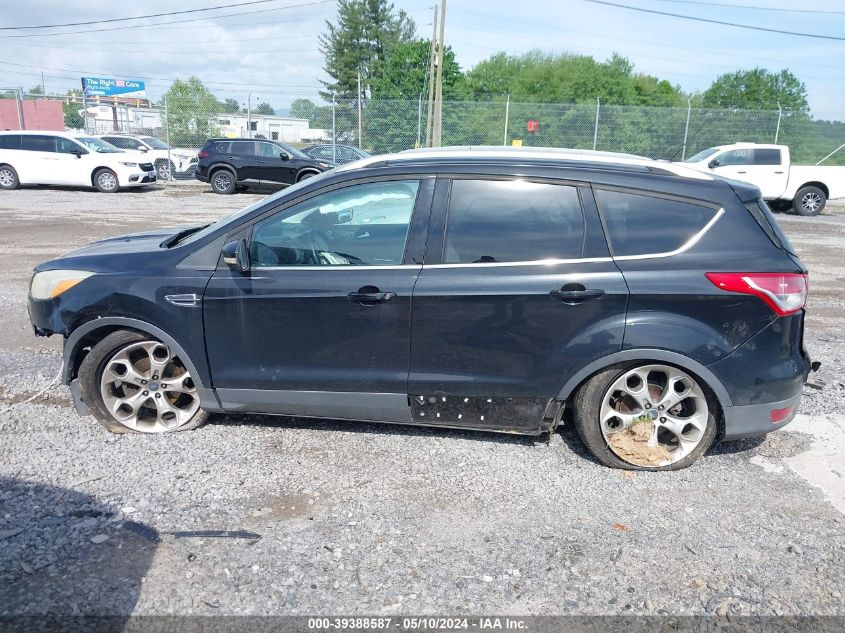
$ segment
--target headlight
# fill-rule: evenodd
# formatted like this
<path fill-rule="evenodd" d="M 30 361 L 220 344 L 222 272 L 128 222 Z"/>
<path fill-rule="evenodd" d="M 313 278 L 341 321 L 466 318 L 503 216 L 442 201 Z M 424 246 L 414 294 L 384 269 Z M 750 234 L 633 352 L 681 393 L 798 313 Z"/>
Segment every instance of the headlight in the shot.
<path fill-rule="evenodd" d="M 32 279 L 30 293 L 32 298 L 40 300 L 47 300 L 58 296 L 95 273 L 76 270 L 50 270 L 36 273 Z"/>
<path fill-rule="evenodd" d="M 138 167 L 138 163 L 132 162 L 125 162 L 121 161 L 120 164 L 127 167 Z"/>
<path fill-rule="evenodd" d="M 322 162 L 318 162 L 318 166 L 322 167 L 320 168 L 330 169 L 334 167 L 334 163 Z"/>

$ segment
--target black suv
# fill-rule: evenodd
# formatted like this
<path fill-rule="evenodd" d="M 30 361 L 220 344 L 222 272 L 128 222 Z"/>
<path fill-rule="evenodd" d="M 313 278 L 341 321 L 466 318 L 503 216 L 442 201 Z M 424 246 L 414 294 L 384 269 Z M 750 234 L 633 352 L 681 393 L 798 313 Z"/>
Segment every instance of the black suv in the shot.
<path fill-rule="evenodd" d="M 210 412 L 243 412 L 415 424 L 539 435 L 570 419 L 588 448 L 604 464 L 623 468 L 678 469 L 693 463 L 717 439 L 734 439 L 780 428 L 794 417 L 811 364 L 802 347 L 807 273 L 755 187 L 644 159 L 601 154 L 499 150 L 412 152 L 372 158 L 297 184 L 219 222 L 204 227 L 143 233 L 106 240 L 35 267 L 28 309 L 37 334 L 65 336 L 64 377 L 78 406 L 113 431 L 154 433 L 198 428 Z"/>
<path fill-rule="evenodd" d="M 283 184 L 290 185 L 333 168 L 335 164 L 328 160 L 315 159 L 288 145 L 277 141 L 250 139 L 209 139 L 198 154 L 198 165 L 195 176 L 198 180 L 210 183 L 215 193 L 226 194 L 234 193 L 239 185 Z"/>

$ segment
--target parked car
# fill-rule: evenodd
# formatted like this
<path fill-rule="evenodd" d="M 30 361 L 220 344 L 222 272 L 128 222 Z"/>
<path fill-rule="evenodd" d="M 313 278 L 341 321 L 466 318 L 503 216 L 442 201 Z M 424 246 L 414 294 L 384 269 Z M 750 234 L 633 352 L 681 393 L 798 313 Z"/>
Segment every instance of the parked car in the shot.
<path fill-rule="evenodd" d="M 210 183 L 215 193 L 226 194 L 233 193 L 239 185 L 282 184 L 287 185 L 296 183 L 333 168 L 335 164 L 327 160 L 314 159 L 289 145 L 276 141 L 248 139 L 209 139 L 199 153 L 199 162 L 195 176 L 198 180 Z"/>
<path fill-rule="evenodd" d="M 193 429 L 204 423 L 208 412 L 255 413 L 387 422 L 537 435 L 555 430 L 568 417 L 597 460 L 612 467 L 667 470 L 689 466 L 717 439 L 736 439 L 781 428 L 794 417 L 811 363 L 802 345 L 808 273 L 754 186 L 717 178 L 676 165 L 603 153 L 477 149 L 408 152 L 373 158 L 327 172 L 279 192 L 219 222 L 202 227 L 150 231 L 103 241 L 37 266 L 31 284 L 29 312 L 36 334 L 65 336 L 63 377 L 80 411 L 90 413 L 111 431 L 153 433 Z"/>
<path fill-rule="evenodd" d="M 173 148 L 163 141 L 152 136 L 119 134 L 104 134 L 99 137 L 121 149 L 141 152 L 147 154 L 148 158 L 155 166 L 158 178 L 164 180 L 169 180 L 172 174 L 176 177 L 181 175 L 186 176 L 193 174 L 197 166 L 198 159 L 196 150 Z"/>
<path fill-rule="evenodd" d="M 63 185 L 93 187 L 102 192 L 115 192 L 124 187 L 136 187 L 156 182 L 156 176 L 152 163 L 145 161 L 140 152 L 125 152 L 96 137 L 90 136 L 77 136 L 60 132 L 22 132 L 0 132 L 0 189 L 14 189 L 23 184 L 46 185 Z"/>
<path fill-rule="evenodd" d="M 337 164 L 344 164 L 364 158 L 370 157 L 371 154 L 357 147 L 346 145 L 319 144 L 317 145 L 311 145 L 303 148 L 302 151 L 313 158 L 326 160 L 335 162 Z"/>
<path fill-rule="evenodd" d="M 785 210 L 790 209 L 799 215 L 810 216 L 821 213 L 829 199 L 845 198 L 845 166 L 801 166 L 791 164 L 789 147 L 782 145 L 737 143 L 706 149 L 686 159 L 683 164 L 700 171 L 708 171 L 726 177 L 750 183 L 760 188 L 763 198 L 773 205 Z"/>

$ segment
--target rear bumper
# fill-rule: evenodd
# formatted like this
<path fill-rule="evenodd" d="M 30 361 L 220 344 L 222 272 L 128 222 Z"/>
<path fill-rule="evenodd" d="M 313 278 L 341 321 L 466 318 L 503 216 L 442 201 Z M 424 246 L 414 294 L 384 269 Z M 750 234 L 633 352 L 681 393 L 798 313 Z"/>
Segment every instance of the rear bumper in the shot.
<path fill-rule="evenodd" d="M 725 411 L 725 431 L 720 440 L 727 441 L 762 435 L 785 426 L 794 419 L 800 405 L 801 393 L 781 401 L 759 404 L 729 407 Z M 776 415 L 774 421 L 772 416 L 773 412 L 778 412 L 786 416 L 781 419 Z"/>

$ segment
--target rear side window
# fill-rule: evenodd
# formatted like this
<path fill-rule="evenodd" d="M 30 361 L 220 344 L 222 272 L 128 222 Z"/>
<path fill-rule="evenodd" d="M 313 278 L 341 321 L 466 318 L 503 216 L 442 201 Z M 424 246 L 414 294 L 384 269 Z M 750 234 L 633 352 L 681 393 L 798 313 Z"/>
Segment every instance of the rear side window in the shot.
<path fill-rule="evenodd" d="M 754 149 L 754 165 L 781 165 L 781 151 L 777 149 Z"/>
<path fill-rule="evenodd" d="M 103 140 L 121 149 L 136 149 L 141 144 L 134 139 L 131 139 L 123 137 L 103 137 Z"/>
<path fill-rule="evenodd" d="M 769 238 L 776 246 L 795 255 L 794 249 L 786 236 L 783 232 L 767 204 L 762 198 L 757 201 L 749 203 L 746 206 L 749 210 L 754 218 Z"/>
<path fill-rule="evenodd" d="M 233 141 L 231 151 L 233 154 L 245 156 L 252 156 L 256 155 L 255 142 L 249 141 Z"/>
<path fill-rule="evenodd" d="M 664 254 L 679 250 L 715 217 L 717 210 L 712 208 L 680 201 L 630 193 L 596 189 L 595 194 L 602 212 L 614 257 Z"/>
<path fill-rule="evenodd" d="M 0 135 L 0 149 L 21 149 L 21 135 L 15 134 L 9 134 L 7 135 Z"/>
<path fill-rule="evenodd" d="M 37 135 L 22 135 L 22 149 L 31 151 L 50 152 L 55 152 L 56 148 L 55 136 Z"/>
<path fill-rule="evenodd" d="M 584 219 L 577 190 L 571 186 L 515 181 L 455 180 L 451 189 L 443 263 L 484 263 L 530 261 L 549 259 L 573 259 L 582 257 L 584 235 Z"/>

